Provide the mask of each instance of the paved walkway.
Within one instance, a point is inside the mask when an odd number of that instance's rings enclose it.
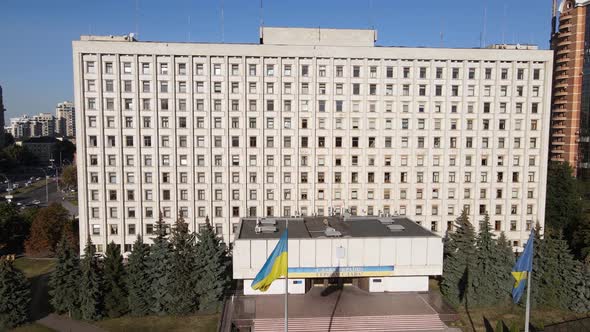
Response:
[[[35,322],[60,332],[107,332],[100,328],[85,322],[71,319],[67,317],[61,316],[54,314],[49,314],[49,315]]]

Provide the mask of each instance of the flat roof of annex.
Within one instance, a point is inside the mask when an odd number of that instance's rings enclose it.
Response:
[[[260,29],[260,43],[216,43],[182,42],[138,41],[133,34],[122,36],[81,36],[80,40],[73,41],[74,54],[94,54],[98,53],[181,56],[223,56],[284,57],[289,58],[298,57],[378,59],[438,60],[487,61],[527,61],[552,62],[554,53],[550,50],[539,50],[532,47],[508,47],[464,48],[403,47],[397,46],[378,46],[374,44],[377,37],[377,30],[312,28],[289,28],[265,27]]]
[[[395,237],[438,237],[437,235],[426,229],[404,216],[390,216],[386,217],[370,216],[308,216],[310,217],[288,218],[275,217],[259,218],[242,218],[237,231],[238,236],[236,240],[279,239],[286,227],[288,219],[289,239],[310,239],[333,238],[372,238]],[[256,232],[256,227],[259,220],[263,226],[265,221],[274,222],[274,226],[277,230],[273,232]],[[328,226],[341,234],[339,237],[327,237],[325,231]],[[391,231],[387,225],[396,225],[397,230]]]

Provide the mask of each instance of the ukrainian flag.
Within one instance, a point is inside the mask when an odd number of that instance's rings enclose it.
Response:
[[[280,239],[277,245],[267,260],[262,268],[258,273],[252,283],[252,288],[255,290],[259,290],[265,292],[270,286],[273,281],[283,276],[287,277],[288,261],[288,231],[285,230]]]
[[[526,283],[528,276],[528,274],[532,272],[533,252],[534,234],[534,230],[531,230],[531,233],[524,250],[519,257],[515,265],[512,270],[512,275],[515,279],[515,283],[512,291],[512,295],[514,303],[518,303],[524,291]]]

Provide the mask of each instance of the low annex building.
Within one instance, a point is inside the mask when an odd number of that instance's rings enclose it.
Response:
[[[281,218],[242,218],[236,236],[233,252],[233,275],[235,279],[243,279],[244,295],[261,294],[282,294],[285,290],[284,280],[275,281],[266,293],[252,290],[251,283],[276,245],[288,222],[289,239],[288,243],[289,263],[289,294],[303,294],[315,285],[321,286],[350,284],[370,292],[395,292],[428,291],[428,276],[442,275],[443,261],[443,239],[405,217],[388,217],[332,216],[325,217]]]

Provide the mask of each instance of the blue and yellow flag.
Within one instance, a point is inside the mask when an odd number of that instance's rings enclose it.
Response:
[[[252,287],[254,290],[267,291],[273,281],[283,276],[287,276],[288,262],[288,231],[285,230],[275,248],[267,260],[262,268],[258,273],[252,283]]]
[[[526,283],[528,276],[528,274],[532,272],[533,254],[534,230],[531,230],[531,233],[524,250],[519,257],[515,265],[512,270],[512,275],[516,280],[512,291],[512,295],[514,303],[518,303],[524,291]]]

